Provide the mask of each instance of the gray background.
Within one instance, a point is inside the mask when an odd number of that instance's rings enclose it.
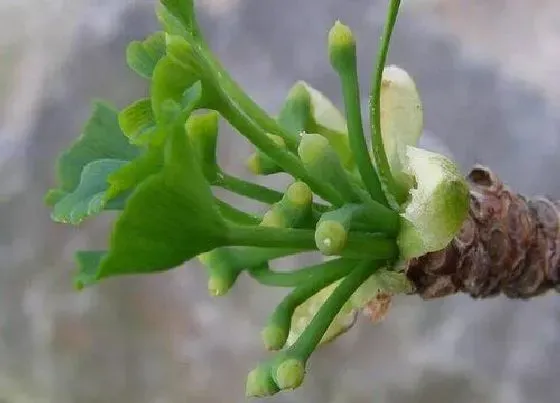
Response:
[[[0,5],[0,261],[0,403],[242,402],[246,374],[264,355],[259,338],[260,327],[283,293],[258,287],[245,278],[225,299],[207,297],[205,273],[195,264],[158,276],[109,281],[79,294],[71,288],[72,252],[78,248],[103,246],[110,217],[105,216],[76,230],[52,224],[40,199],[52,182],[55,154],[79,133],[92,98],[109,98],[119,107],[146,93],[146,84],[126,69],[123,55],[127,41],[141,38],[156,28],[152,1],[94,0],[1,0]],[[405,0],[389,59],[414,75],[426,108],[426,146],[451,154],[466,171],[473,162],[487,164],[521,192],[559,197],[560,139],[560,4],[553,0]],[[305,385],[297,392],[280,395],[269,401],[310,403],[367,402],[415,403],[430,402],[560,402],[560,346],[560,302],[555,294],[529,302],[509,301],[503,298],[480,302],[461,297],[425,303],[414,297],[399,298],[386,321],[373,327],[364,319],[349,334],[314,354]],[[304,79],[340,104],[338,83],[328,64],[325,41],[327,31],[337,17],[352,27],[358,39],[362,82],[365,89],[385,10],[385,0],[207,0],[198,2],[201,23],[216,52],[247,91],[269,111],[276,112],[293,81]],[[250,153],[250,147],[224,125],[221,146],[222,163],[234,172],[246,175],[238,156]],[[286,178],[271,178],[267,180],[280,187]]]

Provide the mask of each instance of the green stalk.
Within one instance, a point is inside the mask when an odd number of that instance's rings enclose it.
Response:
[[[278,350],[284,347],[290,331],[292,318],[296,308],[325,288],[341,278],[349,274],[356,265],[356,261],[350,261],[346,259],[338,259],[326,263],[322,265],[320,273],[306,279],[302,278],[302,282],[295,284],[296,288],[286,296],[273,312],[261,334],[265,346],[270,350]]]
[[[225,90],[232,100],[265,131],[271,134],[278,135],[284,139],[289,150],[296,150],[299,141],[296,135],[281,127],[276,120],[272,117],[253,100],[239,85],[231,76],[229,72],[225,69],[206,44],[202,43],[198,49],[200,55],[212,69],[218,73],[216,76],[217,83]]]
[[[308,184],[315,194],[327,201],[338,206],[343,204],[344,202],[336,190],[326,183],[309,174],[301,162],[295,155],[288,151],[279,147],[255,122],[228,99],[226,94],[222,94],[224,104],[219,111],[226,120],[260,150],[266,154],[278,164],[283,170],[291,175],[295,178]]]
[[[257,268],[248,271],[250,276],[263,285],[278,287],[297,287],[303,284],[317,284],[317,282],[321,282],[324,277],[339,276],[337,279],[348,273],[351,260],[342,258],[338,258],[333,260],[305,267],[298,270],[287,272],[282,272],[271,269],[266,265],[261,266]]]
[[[248,104],[247,97],[243,96],[236,100],[235,95],[239,96],[242,91],[237,85],[232,85],[226,73],[215,59],[207,45],[194,39],[191,35],[187,34],[186,38],[199,58],[202,67],[215,84],[214,89],[220,99],[218,108],[220,113],[225,119],[254,145],[274,161],[280,167],[295,178],[307,183],[316,194],[325,200],[336,205],[342,205],[343,201],[335,190],[329,185],[309,174],[296,156],[291,152],[278,146],[268,135],[279,133],[283,137],[288,134],[275,121],[266,119],[263,122],[262,115]],[[253,112],[260,116],[261,120],[255,120]],[[270,124],[274,130],[270,133],[267,129]],[[261,126],[264,122],[265,127]]]
[[[393,197],[397,197],[402,193],[395,180],[392,174],[386,153],[381,133],[380,95],[382,82],[382,75],[386,63],[389,47],[391,37],[397,18],[401,0],[390,0],[385,27],[381,39],[376,63],[372,75],[369,105],[373,155],[376,162],[378,173],[385,185],[387,190]]]
[[[388,203],[381,186],[379,178],[372,164],[368,151],[368,146],[365,140],[360,107],[359,85],[358,81],[357,72],[351,75],[341,75],[341,81],[347,121],[350,145],[356,164],[364,185],[372,199],[384,205],[388,205]]]
[[[358,264],[342,281],[335,289],[294,344],[287,350],[287,355],[291,357],[295,357],[305,362],[321,341],[325,333],[338,313],[349,299],[360,286],[381,266],[381,262],[367,260]]]
[[[329,33],[329,53],[331,64],[338,73],[341,83],[348,129],[348,136],[350,147],[363,183],[372,199],[388,206],[380,180],[370,159],[368,148],[364,135],[360,103],[359,82],[357,70],[357,60],[355,40],[349,28],[337,21]]]
[[[215,197],[215,201],[217,205],[221,215],[226,219],[234,223],[244,225],[257,225],[261,222],[261,218],[238,209],[232,206],[228,203],[221,200]]]
[[[233,176],[223,172],[217,176],[218,178],[213,185],[218,186],[229,191],[266,204],[273,204],[281,200],[283,196],[283,193],[273,189],[248,181]]]
[[[228,265],[237,269],[242,270],[260,266],[267,263],[268,261],[289,256],[295,255],[304,251],[302,248],[292,248],[288,249],[284,248],[269,248],[247,247],[238,247],[230,248],[226,247],[230,252],[228,258]]]
[[[262,247],[291,248],[305,250],[316,250],[315,237],[315,231],[303,229],[274,228],[266,227],[247,227],[232,225],[228,226],[228,243],[232,246],[247,246]],[[389,238],[376,234],[354,232],[350,232],[344,250],[339,255],[352,258],[361,258],[368,257],[378,259],[394,259],[398,254],[398,248],[394,239]]]

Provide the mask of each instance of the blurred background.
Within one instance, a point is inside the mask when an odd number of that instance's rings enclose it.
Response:
[[[120,107],[147,92],[146,83],[127,70],[124,58],[125,44],[155,31],[154,0],[0,0],[0,403],[120,403],[244,402],[245,375],[265,355],[258,335],[262,324],[282,295],[242,279],[229,296],[214,300],[206,294],[206,275],[197,263],[157,276],[108,281],[78,294],[72,287],[73,250],[104,245],[110,217],[104,216],[75,229],[53,224],[41,200],[45,190],[53,184],[55,155],[79,134],[93,98],[107,98]],[[406,0],[398,24],[389,60],[407,69],[416,80],[425,104],[426,124],[425,146],[452,155],[466,172],[473,163],[489,164],[503,179],[524,194],[546,194],[560,199],[560,52],[560,2],[552,0]],[[374,327],[364,319],[347,335],[315,353],[303,388],[267,400],[276,403],[408,403],[559,402],[560,398],[560,298],[553,294],[527,302],[505,300],[475,301],[461,296],[425,303],[414,297],[398,298],[387,320]],[[270,112],[277,112],[291,84],[303,78],[341,105],[338,82],[328,63],[325,40],[328,30],[337,17],[352,27],[358,39],[362,83],[365,88],[385,13],[386,0],[198,0],[200,21],[216,53],[244,88]],[[222,164],[232,171],[246,176],[239,155],[249,155],[250,147],[224,125],[221,147]],[[268,178],[266,182],[281,186],[286,178]]]

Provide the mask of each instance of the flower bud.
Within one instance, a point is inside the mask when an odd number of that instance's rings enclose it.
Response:
[[[246,385],[246,397],[263,397],[272,396],[280,390],[274,381],[271,375],[268,366],[261,365],[251,371],[248,375]]]
[[[336,71],[340,73],[345,72],[350,67],[355,65],[356,61],[356,41],[349,27],[343,24],[337,20],[329,32],[328,39],[328,46],[329,56],[331,64]]]
[[[271,159],[265,154],[259,151],[255,151],[246,161],[246,166],[253,174],[258,175],[269,175],[277,173],[283,170]],[[268,137],[279,147],[286,149],[286,144],[283,138],[279,136],[268,134]]]
[[[276,369],[275,378],[277,384],[279,388],[283,390],[294,389],[298,388],[302,383],[304,379],[305,373],[305,363],[298,359],[293,358],[289,358],[281,363]]]
[[[289,330],[284,326],[278,325],[280,324],[271,323],[264,328],[261,333],[261,337],[265,346],[267,350],[279,350],[284,347],[288,336]],[[288,328],[290,323],[288,319]]]
[[[325,221],[320,221],[316,228],[315,235],[315,241],[318,249],[326,256],[339,255],[347,244],[348,232],[343,225],[339,222],[331,220],[323,220]]]

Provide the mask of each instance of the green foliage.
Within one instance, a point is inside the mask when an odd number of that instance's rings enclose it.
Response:
[[[53,220],[61,223],[78,224],[91,215],[97,214],[106,208],[110,210],[111,204],[108,205],[108,199],[107,192],[109,185],[106,178],[127,163],[126,161],[110,159],[100,159],[89,163],[82,171],[80,181],[74,191],[63,196],[54,206],[51,216]],[[113,203],[119,210],[122,203]]]
[[[184,123],[177,121],[168,127],[170,135],[168,140],[164,165],[160,172],[149,177],[139,185],[127,202],[126,208],[115,224],[111,238],[111,246],[108,254],[100,264],[98,279],[116,275],[154,272],[174,268],[202,253],[225,244],[227,229],[225,222],[218,212],[212,193],[184,130]]]
[[[444,247],[460,227],[467,203],[466,186],[454,164],[443,157],[414,148],[422,129],[421,103],[412,79],[395,67],[384,69],[389,40],[400,1],[392,0],[372,88],[373,148],[368,148],[363,131],[357,70],[356,42],[349,28],[337,22],[329,34],[329,56],[341,82],[346,119],[325,95],[300,80],[292,88],[276,119],[268,114],[245,93],[213,55],[197,23],[193,0],[161,0],[156,12],[163,30],[131,44],[125,49],[129,68],[149,81],[149,95],[117,111],[103,103],[96,103],[80,137],[61,154],[58,163],[58,185],[44,196],[54,221],[75,225],[106,210],[120,211],[110,231],[107,250],[77,251],[78,272],[74,281],[79,290],[109,277],[154,273],[174,269],[197,257],[208,272],[208,292],[215,296],[225,296],[245,272],[261,285],[292,288],[276,308],[261,333],[266,349],[280,351],[248,374],[247,395],[266,396],[302,385],[308,359],[317,347],[343,333],[355,323],[356,313],[381,293],[390,295],[413,292],[410,282],[397,265],[405,259]],[[256,175],[284,173],[294,179],[283,192],[229,174],[220,167],[217,155],[221,117],[257,148],[247,164]],[[334,258],[287,272],[270,268],[273,260],[307,251]],[[263,215],[243,211],[219,199],[212,191],[218,187],[267,205]],[[381,77],[387,82],[381,91]]]
[[[147,98],[143,98],[134,102],[122,110],[118,116],[119,124],[122,131],[132,144],[142,145],[146,145],[150,143],[156,132],[156,124],[152,106],[151,99]]]
[[[82,172],[86,165],[98,159],[113,159],[129,161],[139,155],[140,151],[137,147],[129,143],[119,127],[117,111],[107,104],[102,102],[94,102],[91,116],[85,125],[81,135],[72,143],[68,149],[61,154],[57,162],[58,189],[52,191],[48,201],[49,205],[53,205],[61,199],[63,195],[73,192],[80,183]]]
[[[126,50],[126,58],[128,66],[139,75],[147,79],[151,78],[155,67],[157,63],[166,53],[165,42],[165,32],[157,32],[147,37],[144,41],[134,41],[129,44]]]

